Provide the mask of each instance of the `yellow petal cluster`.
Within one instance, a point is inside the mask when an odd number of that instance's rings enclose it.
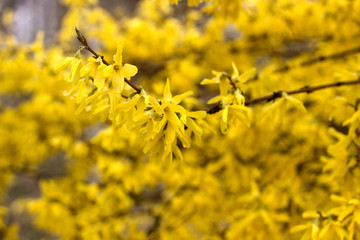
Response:
[[[42,44],[49,32],[39,33],[33,43],[25,44],[10,33],[21,36],[10,21],[19,17],[16,8],[13,15],[5,7],[0,25],[0,239],[163,239],[230,240],[277,239],[281,240],[304,239],[359,239],[359,225],[360,168],[359,153],[360,140],[359,84],[340,85],[347,81],[359,81],[360,0],[287,0],[269,1],[247,0],[172,1],[166,0],[141,0],[129,10],[123,4],[109,10],[105,2],[90,0],[64,0],[65,9],[55,44]],[[81,45],[75,40],[74,25],[79,27],[97,54],[94,58],[83,46],[73,57],[71,51]],[[335,86],[314,91],[312,87],[331,83]],[[251,102],[265,96],[269,101]],[[139,91],[130,87],[129,83],[137,86]]]
[[[219,117],[220,124],[220,128],[222,133],[226,133],[228,128],[228,124],[235,120],[239,120],[249,126],[251,119],[251,109],[245,106],[245,98],[241,89],[240,84],[244,83],[255,75],[255,69],[249,70],[240,75],[234,63],[233,64],[233,73],[231,77],[226,73],[219,72],[213,71],[215,77],[211,79],[204,79],[201,83],[201,85],[215,84],[219,84],[220,95],[213,98],[208,101],[208,104],[217,104],[221,106],[222,110],[217,113]]]

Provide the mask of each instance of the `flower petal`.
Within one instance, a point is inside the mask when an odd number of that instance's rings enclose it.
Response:
[[[171,101],[172,99],[172,95],[170,89],[170,84],[169,77],[166,82],[166,86],[165,84],[163,95],[165,100],[167,101]]]
[[[136,66],[134,65],[129,64],[125,64],[121,69],[121,73],[126,79],[130,80],[130,78],[137,74],[138,70]]]
[[[145,101],[146,103],[151,105],[157,113],[161,114],[165,113],[164,112],[157,100],[153,97],[149,95],[147,97],[146,95]]]
[[[166,124],[168,119],[166,119],[168,118],[164,115],[161,121],[160,122],[156,121],[153,130],[156,133],[158,133],[163,130]]]
[[[165,131],[165,141],[166,145],[170,145],[175,141],[176,133],[174,128],[170,125],[168,125],[166,130]]]
[[[181,151],[178,146],[174,144],[173,151],[175,155],[175,157],[181,161],[183,160],[183,157]]]
[[[228,93],[229,88],[230,90],[230,84],[229,84],[227,79],[222,79],[220,82],[220,86],[219,84],[220,90],[220,95],[222,96],[226,96]]]
[[[347,199],[344,197],[338,195],[332,194],[330,197],[331,201],[336,203],[345,205],[347,203]]]
[[[99,68],[95,70],[94,83],[94,84],[98,89],[102,89],[104,87],[105,83],[105,78],[103,73],[104,73],[103,71],[106,66],[106,65],[102,63],[97,67]]]
[[[70,77],[69,81],[71,81],[75,83],[73,84],[77,84],[80,78],[80,68],[82,64],[81,59],[75,58],[71,63],[71,70]]]
[[[181,121],[174,112],[170,111],[166,111],[166,115],[169,122],[171,124],[175,127],[177,128],[181,128],[182,130],[183,123]]]
[[[221,99],[222,101],[222,97],[221,96],[217,96],[215,97],[210,99],[207,103],[208,104],[213,104],[218,103]]]
[[[296,108],[303,112],[306,112],[307,111],[302,102],[299,100],[287,95],[285,95],[285,99],[292,103]]]
[[[232,62],[233,72],[233,77],[238,77],[239,76],[239,72],[234,62]]]
[[[122,104],[117,105],[116,110],[127,112],[131,110],[133,108],[135,108],[135,106],[139,100],[139,97],[135,97],[130,100],[126,102],[120,103]]]
[[[255,76],[256,72],[256,69],[254,68],[251,69],[245,72],[240,76],[239,75],[238,81],[242,83],[244,83]]]
[[[68,58],[64,58],[66,59],[56,65],[55,70],[57,73],[62,70],[63,70],[68,67],[72,60],[74,60],[74,57],[66,57]]]
[[[293,233],[306,230],[306,229],[311,228],[311,225],[310,224],[306,224],[304,225],[299,225],[295,226],[290,229],[290,232]]]
[[[113,78],[112,79],[112,85],[115,91],[115,92],[119,93],[123,93],[122,92],[124,88],[124,77],[122,75],[118,74],[114,74]]]
[[[223,122],[227,123],[228,119],[228,112],[229,108],[227,105],[223,110],[222,116]]]
[[[85,65],[80,69],[80,76],[83,77],[86,75],[87,75],[91,72],[92,72],[96,69],[97,65],[96,63],[89,63]]]
[[[188,91],[184,93],[179,95],[174,96],[172,100],[175,104],[178,104],[179,103],[187,97],[193,94],[193,91]]]
[[[116,64],[120,64],[121,66],[122,62],[122,53],[123,49],[122,45],[118,45],[117,47],[117,51],[115,55],[114,54],[113,59]]]
[[[206,115],[206,111],[196,111],[192,112],[188,112],[186,115],[192,118],[199,119],[203,119]]]
[[[110,66],[105,67],[103,71],[104,76],[107,77],[112,77],[112,76],[114,72],[114,66],[112,65],[108,65]]]
[[[190,118],[188,118],[187,124],[186,126],[190,128],[194,133],[195,134],[200,136],[203,135],[203,131],[202,130],[195,122],[195,121]]]
[[[218,84],[220,82],[219,78],[214,78],[212,79],[205,79],[201,81],[200,85],[216,84]]]
[[[185,108],[179,105],[170,104],[169,106],[168,104],[168,109],[174,112],[182,113],[184,114],[188,114]]]

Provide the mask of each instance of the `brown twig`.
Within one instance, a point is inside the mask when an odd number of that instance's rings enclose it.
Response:
[[[77,35],[77,39],[81,42],[85,49],[92,53],[94,58],[96,59],[100,57],[101,58],[103,63],[108,66],[110,65],[104,58],[103,56],[98,54],[89,46],[87,41],[84,35],[82,35],[77,27],[75,27],[75,30]],[[141,91],[141,89],[131,82],[129,80],[125,79],[123,80],[139,94]]]
[[[292,95],[302,93],[312,93],[312,92],[328,88],[334,87],[338,87],[347,85],[351,85],[360,84],[360,78],[356,79],[358,80],[348,81],[341,81],[333,83],[326,84],[310,87],[312,86],[306,86],[299,89],[288,91],[279,91],[275,92],[272,94],[252,99],[245,101],[246,106],[254,104],[265,101],[268,102],[276,99],[281,97],[283,95],[280,93],[284,92],[289,95]]]
[[[304,61],[297,65],[299,67],[304,67],[309,66],[316,63],[331,59],[337,59],[345,57],[349,55],[359,53],[360,51],[360,46],[340,52],[334,53],[326,56],[326,55],[319,56],[315,58]],[[281,73],[286,72],[294,68],[288,65],[286,65],[282,67],[273,71],[273,73]]]
[[[294,66],[292,66],[285,64],[284,66],[280,67],[277,69],[273,70],[273,73],[284,73],[289,71],[296,67],[304,67],[312,65],[316,63],[325,61],[331,59],[336,59],[343,58],[349,55],[360,53],[360,46],[340,52],[334,53],[326,56],[324,55],[318,56],[318,57],[306,60]],[[247,80],[247,82],[254,81],[260,78],[258,72],[255,76]]]
[[[326,84],[310,87],[312,86],[306,86],[299,89],[287,91],[282,91],[282,90],[274,92],[271,94],[263,96],[248,100],[245,101],[245,106],[247,106],[255,104],[262,102],[267,102],[272,101],[278,98],[281,98],[284,92],[285,94],[292,95],[302,93],[312,93],[312,92],[324,89],[333,87],[337,87],[349,85],[353,85],[360,84],[360,76],[357,80],[349,81],[341,81],[333,83]],[[217,104],[210,108],[207,112],[209,114],[213,114],[222,110],[222,108],[221,104]]]
[[[231,76],[224,72],[223,71],[222,75],[229,80],[230,83],[232,87],[236,90],[237,87],[236,86],[234,82],[235,81],[233,81]]]

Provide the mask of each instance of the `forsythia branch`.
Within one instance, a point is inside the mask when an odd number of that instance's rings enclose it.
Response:
[[[332,59],[334,60],[336,59],[343,58],[350,55],[359,53],[360,51],[360,46],[353,48],[343,51],[335,53],[328,55],[321,55],[315,58],[310,59],[302,62],[295,66],[290,66],[286,64],[283,66],[279,68],[274,70],[273,73],[282,73],[287,72],[291,70],[295,67],[304,67],[312,65],[321,62]],[[255,76],[249,79],[248,82],[256,80],[259,78],[259,74],[255,74]]]
[[[231,76],[226,73],[223,73],[223,74],[229,81],[229,82],[234,89],[236,89],[237,88],[231,77]]]
[[[272,101],[278,98],[281,98],[284,92],[285,94],[292,95],[302,93],[312,93],[312,92],[324,89],[333,87],[337,87],[349,85],[353,85],[360,84],[360,76],[357,80],[349,81],[341,81],[333,83],[326,84],[315,86],[306,86],[295,90],[285,91],[281,90],[274,92],[271,94],[259,97],[253,99],[245,100],[245,106],[247,106],[255,104],[262,102],[267,102]],[[214,114],[222,110],[223,109],[221,105],[217,104],[213,106],[206,112],[209,114]]]
[[[268,102],[276,99],[281,97],[283,92],[287,93],[288,95],[292,95],[302,93],[312,93],[312,92],[328,88],[334,87],[338,87],[347,85],[351,85],[360,84],[360,78],[356,79],[358,80],[348,81],[341,81],[333,83],[326,84],[310,87],[312,86],[306,86],[299,89],[288,91],[277,91],[272,94],[252,99],[244,101],[246,106],[258,103],[265,101]]]
[[[93,56],[96,60],[99,56],[100,57],[105,65],[109,66],[110,64],[105,60],[103,56],[98,54],[89,46],[87,41],[84,35],[82,35],[77,27],[75,27],[75,30],[77,35],[77,39],[83,44],[84,48],[90,52],[95,56]],[[131,82],[129,80],[125,79],[123,80],[139,94],[141,91],[141,89]]]
[[[301,62],[298,66],[303,67],[309,66],[316,63],[331,59],[336,59],[343,58],[349,55],[355,54],[360,52],[360,46],[340,52],[334,53],[330,55],[322,55],[315,58],[311,59]],[[292,67],[287,65],[275,70],[274,73],[279,73],[286,72],[292,69]]]

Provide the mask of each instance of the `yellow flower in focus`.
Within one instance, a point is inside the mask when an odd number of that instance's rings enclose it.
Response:
[[[234,63],[233,64],[233,73],[231,77],[226,73],[219,72],[213,71],[215,77],[211,79],[204,79],[201,83],[201,85],[215,84],[219,84],[220,95],[213,98],[208,101],[208,104],[218,104],[223,108],[219,112],[220,124],[220,128],[222,133],[226,133],[229,122],[235,119],[239,120],[246,123],[248,125],[250,125],[250,116],[251,112],[249,108],[245,106],[245,97],[244,97],[240,87],[237,84],[244,83],[249,79],[253,77],[255,73],[255,68],[251,69],[240,75]]]
[[[151,113],[153,116],[148,123],[149,131],[150,135],[146,138],[148,141],[144,149],[144,153],[154,149],[162,155],[163,159],[172,159],[172,152],[179,158],[182,159],[181,151],[177,145],[177,138],[181,141],[182,145],[186,148],[190,147],[191,139],[191,133],[194,133],[195,137],[200,137],[203,133],[202,129],[198,126],[197,121],[205,117],[207,112],[201,111],[189,112],[183,107],[179,105],[181,101],[192,94],[192,90],[173,97],[170,88],[169,80],[167,80],[163,94],[163,98],[159,101],[149,95],[145,98],[146,104],[149,104],[152,108]]]
[[[247,82],[250,79],[254,78],[256,75],[256,69],[254,68],[250,69],[246,71],[240,75],[238,70],[235,64],[236,63],[232,63],[233,71],[233,73],[231,77],[234,82],[236,83],[243,84]],[[240,87],[242,87],[241,85]]]
[[[109,78],[111,79],[113,88],[114,88],[117,93],[122,93],[122,92],[124,88],[124,78],[130,80],[131,77],[135,76],[138,70],[136,66],[129,64],[122,65],[122,51],[123,49],[121,45],[117,45],[117,51],[113,58],[114,62],[115,63],[108,66],[104,69],[104,75]]]
[[[88,61],[89,63],[82,67],[80,71],[80,76],[83,77],[90,75],[92,76],[94,80],[94,84],[98,89],[102,89],[104,87],[105,83],[105,77],[103,73],[103,70],[106,66],[100,57],[96,59],[93,57],[89,57]]]
[[[80,78],[80,70],[83,65],[83,63],[81,58],[80,49],[75,55],[74,57],[68,57],[66,58],[55,67],[55,71],[58,72],[65,69],[70,65],[71,65],[71,69],[70,73],[66,78],[67,81],[72,82],[75,84],[77,84]]]

